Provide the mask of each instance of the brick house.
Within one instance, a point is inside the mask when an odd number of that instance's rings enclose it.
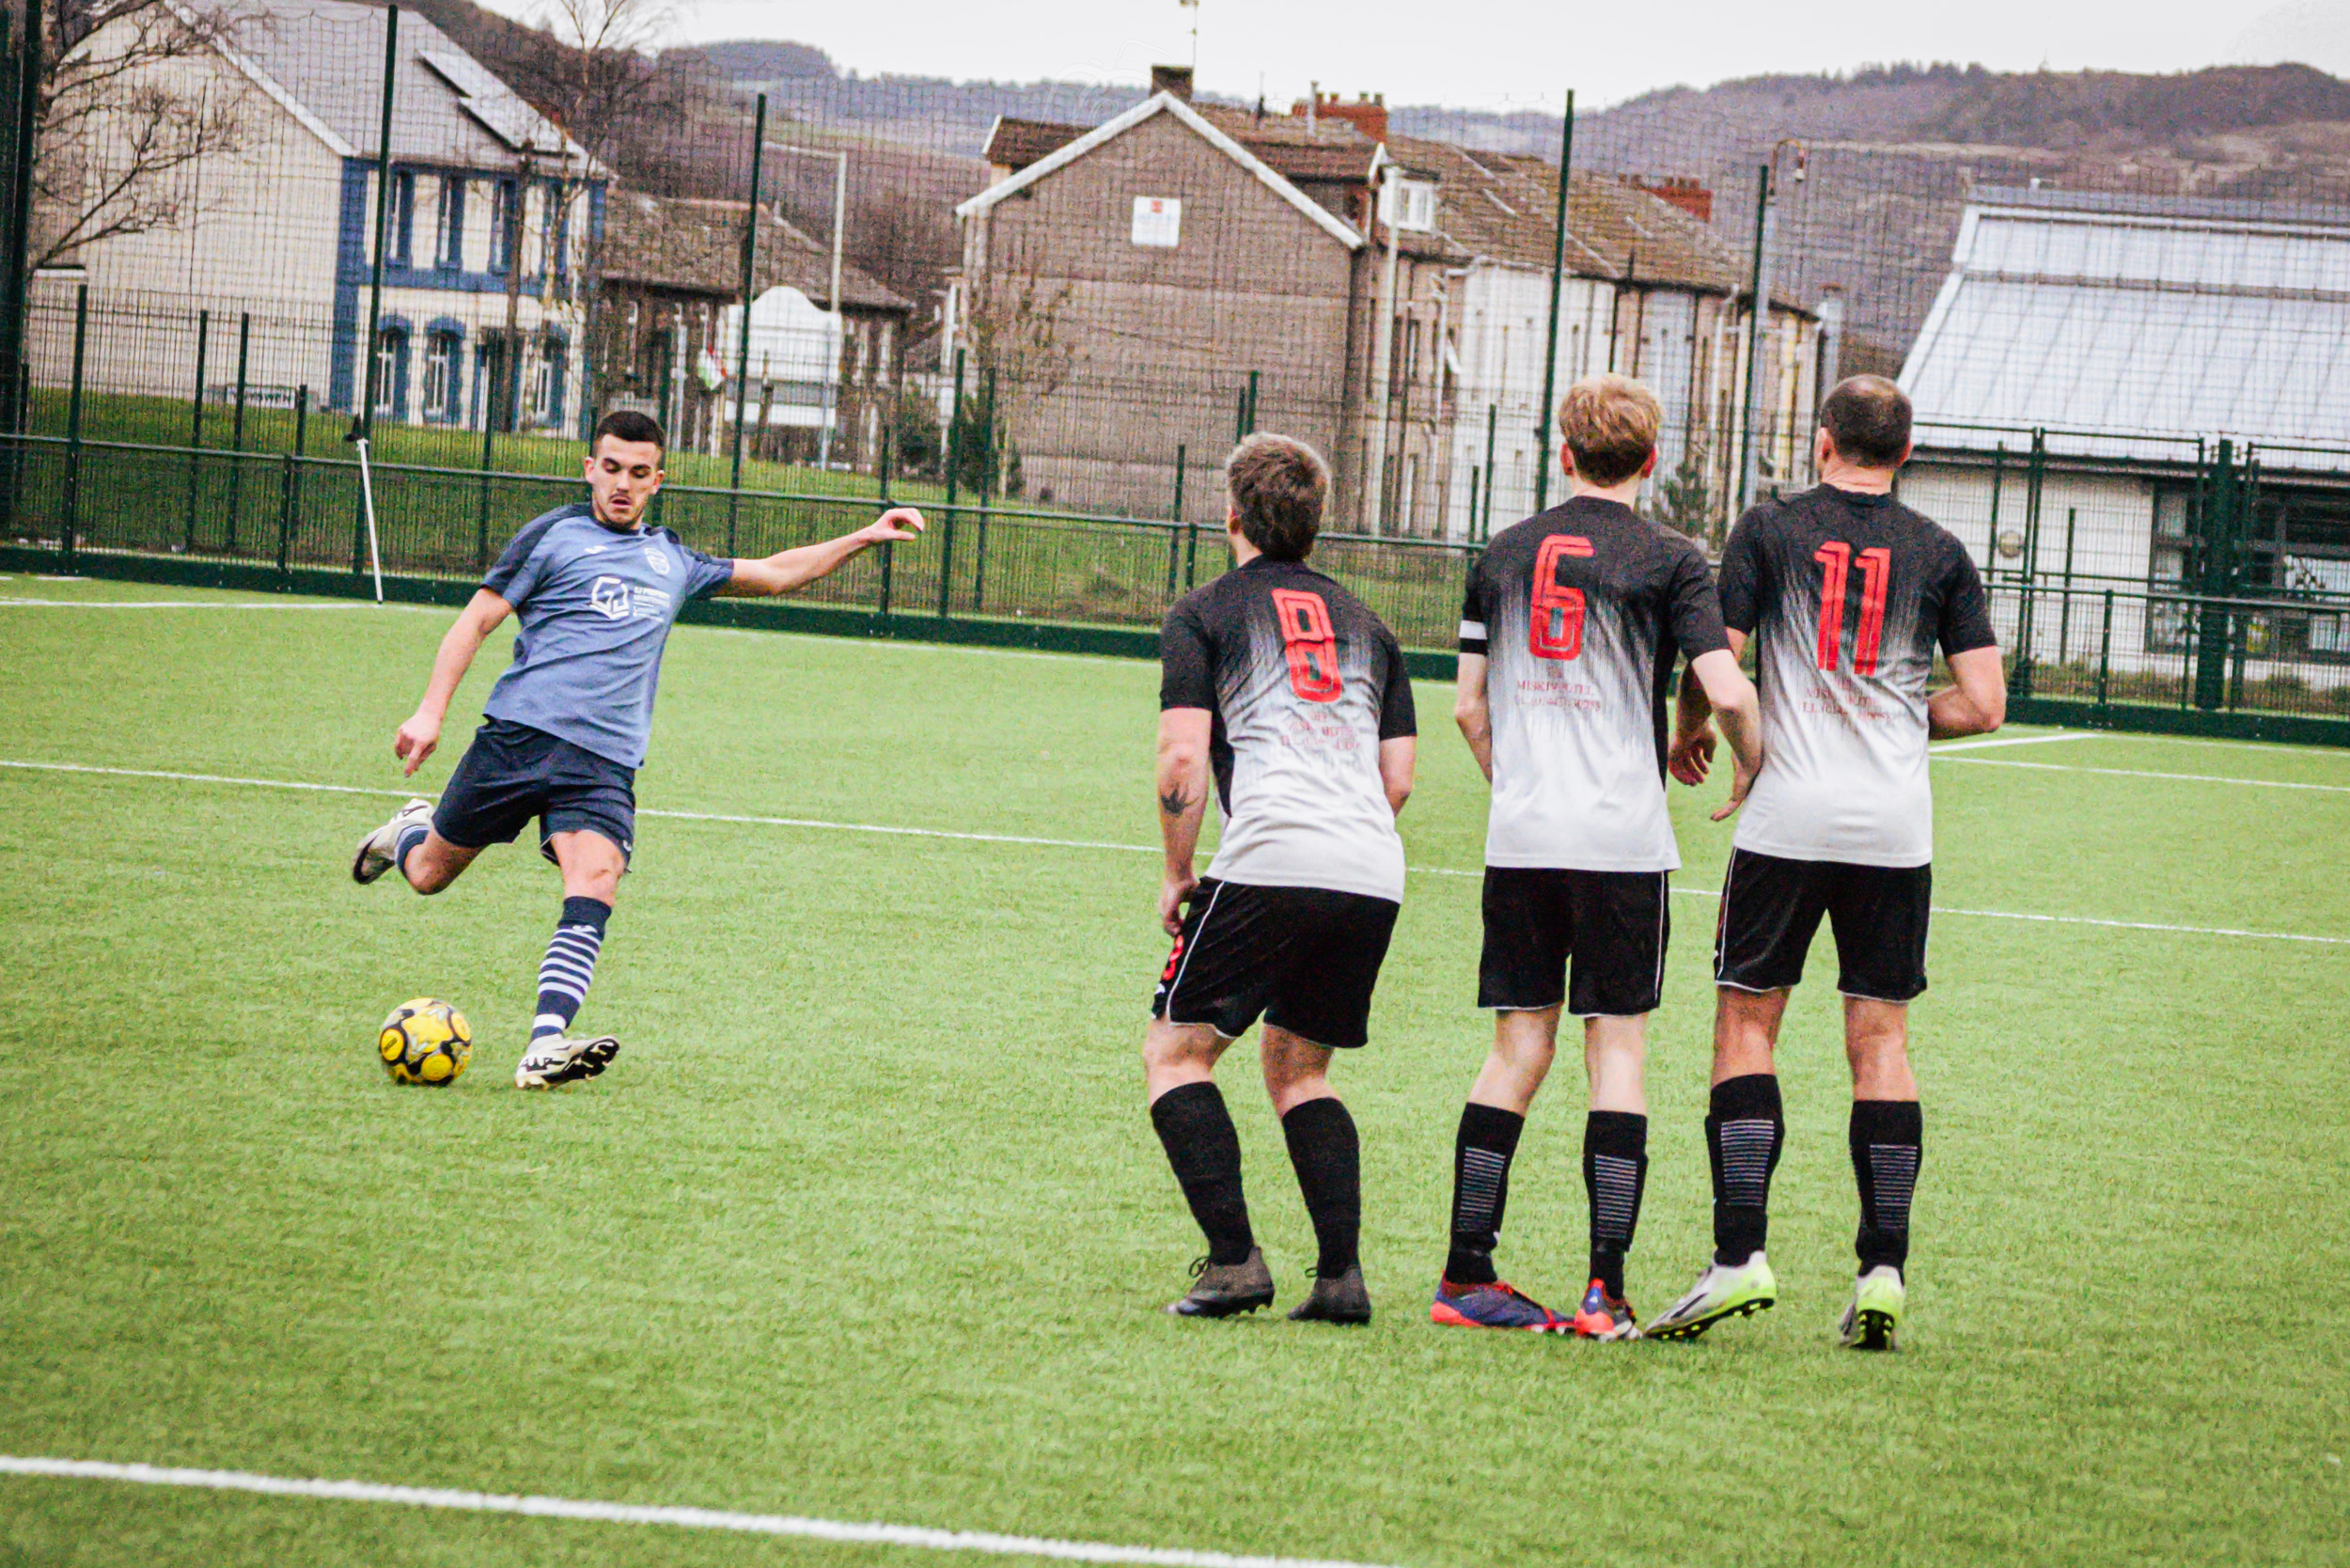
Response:
[[[1213,467],[1242,426],[1281,430],[1316,442],[1336,466],[1338,525],[1365,531],[1464,537],[1530,510],[1553,241],[1556,168],[1538,161],[1389,134],[1383,102],[1320,98],[1280,116],[1191,103],[1177,71],[1145,102],[1095,129],[1000,119],[987,149],[997,182],[959,208],[966,244],[957,291],[956,341],[1039,391],[1008,410],[1030,485],[1086,509],[1165,515],[1172,501],[1174,445],[1184,441],[1195,473],[1185,512],[1211,521],[1220,503]],[[1648,380],[1668,406],[1664,465],[1716,498],[1725,493],[1741,430],[1746,306],[1738,252],[1697,215],[1705,193],[1578,174],[1570,182],[1568,257],[1558,321],[1559,384],[1611,367]],[[1788,408],[1808,408],[1816,384],[1817,317],[1775,299],[1766,339],[1765,379]],[[1793,478],[1804,457],[1784,418],[1765,469]],[[1405,207],[1392,228],[1379,211],[1383,182]]]

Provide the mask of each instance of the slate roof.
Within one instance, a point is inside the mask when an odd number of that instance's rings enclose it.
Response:
[[[2111,432],[2105,442],[2067,439],[2064,448],[2117,457],[2154,455],[2124,435],[2186,438],[2230,434],[2267,443],[2350,447],[2350,215],[2304,207],[2087,198],[1982,189],[1963,215],[1950,272],[1899,379],[1915,402],[1921,440],[1945,448],[2013,443],[2014,427]],[[2339,458],[2269,450],[2264,464],[2339,466]],[[1930,429],[1934,424],[2010,426],[2010,433]]]
[[[193,10],[227,10],[233,18],[225,38],[232,63],[249,69],[258,86],[283,103],[341,155],[372,158],[378,151],[385,9],[348,0],[183,0]],[[416,11],[400,13],[392,121],[392,154],[396,160],[477,168],[516,168],[527,153],[535,166],[555,173],[564,166],[601,179],[609,175],[575,143]]]
[[[607,198],[603,275],[608,282],[697,293],[730,301],[739,295],[745,204],[739,200],[671,198],[620,191]],[[760,292],[779,286],[795,287],[822,308],[830,309],[830,246],[761,207],[757,282]],[[844,259],[841,276],[844,310],[909,315],[916,306]]]

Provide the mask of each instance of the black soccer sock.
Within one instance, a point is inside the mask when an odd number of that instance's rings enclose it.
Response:
[[[1498,1278],[1491,1257],[1498,1243],[1506,1203],[1510,1168],[1525,1124],[1523,1115],[1472,1102],[1465,1105],[1456,1137],[1455,1175],[1449,1249],[1443,1278],[1458,1284],[1488,1284]]]
[[[1904,1269],[1908,1247],[1909,1214],[1921,1159],[1922,1116],[1917,1101],[1855,1101],[1849,1125],[1850,1151],[1860,1199],[1861,1215],[1856,1245],[1861,1273],[1882,1264]]]
[[[1218,1089],[1211,1082],[1180,1085],[1151,1103],[1152,1120],[1190,1209],[1209,1242],[1211,1262],[1227,1266],[1245,1262],[1255,1244],[1243,1190],[1241,1152],[1236,1131]]]
[[[1601,1280],[1610,1297],[1623,1298],[1623,1265],[1637,1229],[1648,1161],[1645,1150],[1647,1119],[1643,1114],[1595,1110],[1588,1113],[1582,1161],[1590,1210],[1590,1278]]]
[[[1706,1130],[1713,1181],[1716,1262],[1729,1266],[1741,1263],[1766,1246],[1768,1189],[1785,1137],[1779,1086],[1774,1074],[1760,1074],[1731,1078],[1713,1087]]]
[[[560,920],[548,947],[540,970],[538,1001],[531,1040],[562,1036],[574,1018],[590,985],[612,907],[603,901],[585,897],[566,897]]]
[[[1321,1278],[1338,1278],[1357,1263],[1361,1207],[1358,1140],[1355,1126],[1341,1100],[1326,1096],[1294,1105],[1282,1119],[1285,1139],[1316,1234],[1319,1252],[1316,1274]]]

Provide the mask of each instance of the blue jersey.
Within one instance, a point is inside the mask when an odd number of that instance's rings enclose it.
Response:
[[[485,703],[486,715],[529,726],[633,769],[645,760],[663,649],[682,603],[707,595],[731,579],[734,563],[686,547],[664,527],[615,530],[597,522],[588,502],[563,506],[530,522],[515,536],[482,583],[514,607],[520,623],[511,663]]]

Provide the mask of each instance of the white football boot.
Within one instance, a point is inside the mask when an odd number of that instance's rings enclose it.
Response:
[[[1870,1351],[1896,1351],[1897,1335],[1905,1308],[1905,1286],[1901,1269],[1882,1263],[1858,1276],[1852,1299],[1844,1310],[1838,1328],[1839,1341],[1843,1348]]]
[[[545,1036],[532,1043],[518,1064],[515,1074],[516,1088],[525,1090],[552,1088],[597,1076],[608,1067],[620,1049],[617,1038],[608,1036],[581,1041],[569,1040],[561,1036]]]
[[[430,825],[434,803],[415,796],[392,815],[386,823],[368,834],[359,841],[352,867],[352,879],[361,885],[370,884],[394,868],[394,852],[400,835],[411,825]]]

